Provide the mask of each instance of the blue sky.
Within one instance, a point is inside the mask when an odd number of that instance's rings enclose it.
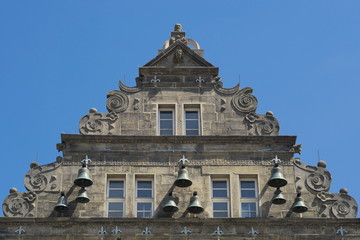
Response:
[[[31,162],[37,159],[40,164],[52,163],[59,154],[55,145],[60,142],[60,133],[78,133],[78,121],[92,106],[105,113],[106,92],[118,89],[118,80],[124,80],[127,85],[133,86],[139,67],[151,60],[169,37],[175,23],[181,23],[189,38],[196,40],[205,51],[205,58],[219,68],[225,87],[231,87],[237,84],[240,75],[241,87],[252,87],[259,102],[258,113],[262,114],[271,109],[280,122],[280,135],[298,135],[297,142],[304,146],[300,156],[303,162],[312,165],[317,165],[319,150],[321,160],[325,160],[333,178],[331,192],[337,193],[342,186],[348,188],[350,194],[360,202],[359,175],[360,164],[358,155],[360,130],[358,126],[360,95],[360,1],[309,0],[299,1],[222,1],[220,6],[218,1],[130,1],[76,1],[72,0],[54,1],[25,1],[1,0],[0,5],[0,60],[1,148],[0,202],[6,197],[11,186],[25,192],[23,180]]]

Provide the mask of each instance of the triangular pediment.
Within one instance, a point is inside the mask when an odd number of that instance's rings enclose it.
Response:
[[[176,41],[176,42],[172,44],[166,49],[142,67],[191,67],[214,67],[213,65],[197,54],[197,53],[180,41]]]

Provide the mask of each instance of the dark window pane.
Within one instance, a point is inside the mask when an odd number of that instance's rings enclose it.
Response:
[[[228,207],[227,204],[228,206],[228,204],[224,202],[225,203],[221,203],[217,202],[218,203],[213,203],[213,209],[214,211],[219,210],[227,211]]]
[[[124,182],[122,181],[110,181],[109,188],[124,188]]]
[[[152,216],[150,215],[153,213],[149,212],[144,212],[144,217],[148,218]]]
[[[108,217],[123,217],[123,212],[109,212],[108,215]]]
[[[140,198],[152,198],[152,191],[150,190],[138,190],[138,194],[137,197]]]
[[[109,190],[109,198],[122,198],[124,197],[123,193],[125,192],[122,190]]]
[[[242,212],[242,217],[256,217],[256,213],[254,212]]]
[[[199,131],[197,130],[186,130],[186,135],[199,135]]]
[[[160,130],[160,135],[173,135],[173,130]]]
[[[123,203],[119,202],[110,202],[109,205],[109,210],[118,210],[123,211]]]
[[[214,212],[213,215],[213,217],[220,217],[218,218],[223,217],[228,217],[228,212]]]
[[[213,181],[213,188],[227,188],[227,181]]]
[[[242,210],[243,212],[248,211],[256,211],[256,203],[242,203],[241,208],[242,206]]]
[[[253,181],[241,181],[241,186],[242,190],[244,188],[250,189],[248,188],[252,189],[255,189],[255,182]]]
[[[153,204],[149,203],[138,203],[137,205],[138,211],[150,211],[151,209],[151,205]]]
[[[241,190],[241,197],[246,198],[256,198],[255,190]]]
[[[160,111],[160,119],[173,119],[173,112],[171,111]]]
[[[186,119],[198,119],[198,111],[186,111]]]
[[[161,120],[160,123],[160,129],[171,129],[172,131],[173,127],[173,121],[171,120]]]
[[[199,128],[198,121],[188,120],[186,122],[186,129],[197,129]]]
[[[213,193],[213,197],[216,198],[225,198],[229,197],[227,195],[227,190],[215,190],[214,188]]]
[[[138,181],[138,183],[137,187],[140,188],[152,189],[152,181]]]

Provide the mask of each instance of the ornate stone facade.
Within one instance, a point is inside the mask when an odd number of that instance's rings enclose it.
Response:
[[[293,155],[301,152],[301,145],[296,143],[296,137],[279,135],[280,126],[272,111],[261,114],[256,112],[259,103],[250,87],[240,88],[239,84],[232,88],[224,88],[217,68],[203,58],[204,52],[196,41],[187,38],[180,25],[176,25],[174,31],[157,56],[139,69],[135,87],[129,87],[119,81],[119,90],[108,91],[106,105],[108,113],[99,113],[94,107],[80,119],[79,134],[62,134],[58,149],[63,155],[53,163],[41,166],[33,163],[23,182],[28,192],[22,193],[13,188],[1,207],[7,219],[16,217],[22,228],[16,230],[19,235],[25,230],[29,236],[36,236],[36,232],[29,227],[41,229],[42,235],[47,236],[44,232],[51,232],[52,239],[58,239],[65,234],[80,239],[182,239],[190,231],[194,239],[279,239],[331,239],[338,236],[338,225],[346,226],[349,238],[360,234],[355,225],[360,223],[356,220],[342,221],[329,220],[320,233],[316,232],[324,219],[347,219],[356,217],[358,207],[356,202],[344,188],[338,193],[329,193],[332,179],[324,161],[320,161],[317,166],[308,166]],[[15,239],[12,235],[17,222],[10,221],[6,224],[0,218],[0,237],[6,235],[6,239]],[[163,209],[170,201],[175,212],[169,212]],[[55,229],[58,221],[67,226],[63,230]],[[191,184],[183,186],[176,184],[184,179]],[[199,212],[191,212],[191,208],[195,201]],[[25,218],[35,218],[35,222],[28,222]],[[41,228],[43,219],[50,219]],[[115,234],[109,235],[116,225]],[[90,224],[83,228],[82,223]],[[123,218],[111,218],[116,215]],[[86,186],[78,183],[86,182]]]

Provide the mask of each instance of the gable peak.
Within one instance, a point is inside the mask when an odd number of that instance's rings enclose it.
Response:
[[[159,54],[168,48],[173,44],[177,42],[181,42],[186,45],[191,47],[194,52],[203,57],[204,51],[203,49],[200,49],[200,45],[195,40],[188,38],[186,38],[186,32],[183,31],[182,26],[182,25],[178,23],[174,25],[174,31],[172,31],[170,36],[169,40],[165,41],[164,45],[163,43],[163,48],[159,50]]]

